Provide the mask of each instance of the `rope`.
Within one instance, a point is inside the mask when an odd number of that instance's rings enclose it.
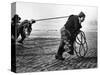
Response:
[[[86,54],[88,50],[88,46],[86,40],[85,33],[82,31],[79,33],[81,37],[80,41],[77,35],[76,39],[77,39],[74,44],[75,48],[74,46],[76,54],[78,57],[84,57]],[[76,46],[75,43],[79,45],[79,49],[78,47],[79,51],[76,50]],[[83,55],[81,54],[82,50],[83,48]],[[84,43],[82,39],[82,37],[84,39]],[[78,41],[77,42],[77,40],[78,40]]]
[[[63,16],[61,17],[56,17],[50,18],[40,19],[35,20],[37,21],[41,21],[48,20],[57,19],[66,18],[70,16]]]

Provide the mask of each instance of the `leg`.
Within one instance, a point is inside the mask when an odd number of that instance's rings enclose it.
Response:
[[[56,57],[56,59],[64,60],[63,55],[62,57],[64,50],[65,52],[64,45],[65,45],[64,40],[61,40],[60,44]]]
[[[26,37],[26,35],[24,31],[21,32],[21,37],[22,37],[20,41],[18,42],[21,43],[23,44],[23,42]]]
[[[72,51],[68,52],[68,53],[72,55],[74,55],[74,46],[73,45],[76,38],[73,34],[70,38],[70,42],[69,42],[71,46],[68,48]]]

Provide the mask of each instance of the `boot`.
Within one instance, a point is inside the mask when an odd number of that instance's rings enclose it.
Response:
[[[63,60],[62,61],[66,59],[61,56],[55,55],[55,58],[59,60]]]

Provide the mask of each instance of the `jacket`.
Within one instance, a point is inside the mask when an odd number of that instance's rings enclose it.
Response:
[[[81,29],[79,28],[82,28],[81,24],[79,22],[79,17],[76,15],[70,15],[67,21],[64,26],[65,26],[66,29],[69,30],[70,33],[73,34],[77,31]]]

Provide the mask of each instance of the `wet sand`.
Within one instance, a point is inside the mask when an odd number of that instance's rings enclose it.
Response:
[[[17,72],[32,72],[45,71],[49,71],[64,70],[80,69],[96,68],[97,66],[97,50],[94,46],[92,49],[89,45],[89,49],[85,58],[80,58],[75,55],[72,56],[70,55],[66,52],[64,53],[64,57],[67,58],[63,61],[55,59],[55,55],[59,46],[60,40],[59,38],[28,38],[30,39],[26,39],[24,42],[23,46],[21,45],[16,45],[16,62]]]

